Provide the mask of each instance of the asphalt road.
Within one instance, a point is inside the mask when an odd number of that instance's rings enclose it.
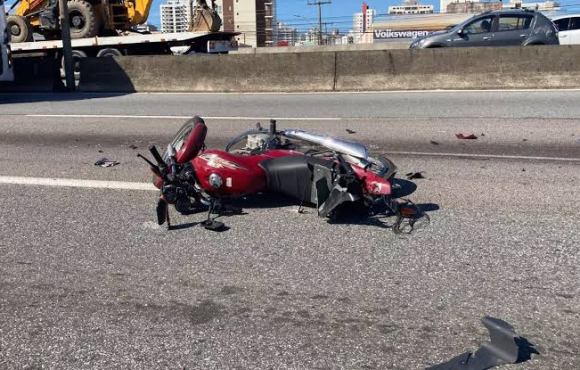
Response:
[[[468,93],[351,94],[315,95],[310,103],[307,95],[135,95],[77,100],[51,96],[19,96],[20,102],[0,106],[0,274],[0,368],[171,368],[420,369],[476,348],[489,338],[479,320],[486,314],[507,320],[541,352],[525,363],[504,367],[512,369],[576,369],[580,359],[580,219],[577,205],[580,199],[580,114],[572,101],[580,92]],[[417,190],[409,197],[429,211],[431,221],[409,236],[396,236],[388,229],[390,219],[331,224],[314,213],[298,214],[296,204],[269,197],[240,200],[246,214],[224,218],[230,230],[214,234],[196,225],[203,215],[175,218],[184,227],[169,232],[154,223],[155,192],[1,184],[7,176],[147,182],[150,177],[145,165],[134,156],[152,143],[164,146],[184,119],[162,116],[188,115],[187,98],[208,103],[209,126],[208,147],[221,146],[237,132],[254,124],[252,117],[353,118],[337,120],[281,120],[279,124],[327,132],[369,143],[373,152],[389,152],[402,174],[423,170],[426,179],[415,180]],[[106,170],[92,164],[103,155],[122,163]],[[399,107],[415,114],[407,116],[393,108],[402,98],[424,108]],[[456,132],[475,132],[477,141],[456,140]],[[157,117],[137,118],[97,117],[102,114]],[[488,99],[486,104],[474,104],[469,94]],[[507,107],[526,103],[510,116]],[[62,117],[32,116],[28,114],[58,114]],[[452,110],[453,100],[464,110]],[[367,97],[375,102],[360,106]],[[239,101],[233,108],[218,108]],[[92,115],[80,118],[69,114]]]

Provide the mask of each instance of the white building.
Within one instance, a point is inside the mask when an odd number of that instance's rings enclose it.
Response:
[[[192,7],[191,0],[167,0],[164,4],[160,5],[160,14],[161,32],[165,33],[180,32],[187,32],[189,29],[192,13]]]
[[[425,5],[419,4],[417,0],[405,0],[402,5],[389,6],[388,10],[388,14],[396,15],[415,14],[432,14],[434,11],[433,5]]]
[[[439,13],[447,13],[447,5],[448,5],[452,3],[463,3],[468,2],[465,0],[461,1],[455,0],[439,0]]]
[[[372,33],[371,29],[372,29],[373,22],[376,17],[376,10],[368,8],[367,7],[366,12],[361,12],[353,14],[353,27],[352,32],[354,35],[354,43],[359,43],[365,40],[365,33]]]
[[[554,1],[536,2],[527,2],[525,3],[521,0],[512,0],[507,4],[503,4],[503,8],[519,8],[536,10],[545,11],[555,11],[560,10],[560,4]]]
[[[237,38],[240,45],[245,45],[254,47],[271,46],[276,45],[276,27],[277,23],[276,18],[276,0],[215,0],[218,13],[222,19],[224,31],[238,32],[242,33]]]

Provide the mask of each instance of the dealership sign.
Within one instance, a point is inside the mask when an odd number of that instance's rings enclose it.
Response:
[[[412,38],[425,36],[429,35],[432,31],[418,30],[401,30],[393,31],[388,29],[386,30],[374,30],[373,37],[374,40],[398,39],[401,38]]]

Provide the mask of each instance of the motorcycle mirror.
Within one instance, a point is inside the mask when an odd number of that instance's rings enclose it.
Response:
[[[275,135],[276,133],[276,120],[272,119],[270,121],[270,133],[271,135]]]
[[[147,162],[150,166],[151,170],[158,176],[161,177],[163,177],[163,175],[159,167],[153,163],[144,156],[140,154],[137,154],[137,157],[141,158]]]

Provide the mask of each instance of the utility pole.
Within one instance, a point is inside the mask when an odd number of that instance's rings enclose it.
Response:
[[[310,0],[308,0],[308,1],[307,5],[314,6],[314,5],[318,6],[318,18],[319,22],[318,39],[319,46],[323,45],[322,44],[322,5],[329,4],[331,4],[331,1]]]
[[[64,71],[65,73],[66,87],[67,91],[71,92],[75,90],[75,85],[74,70],[70,30],[69,16],[67,0],[59,0],[59,18],[63,48]]]

